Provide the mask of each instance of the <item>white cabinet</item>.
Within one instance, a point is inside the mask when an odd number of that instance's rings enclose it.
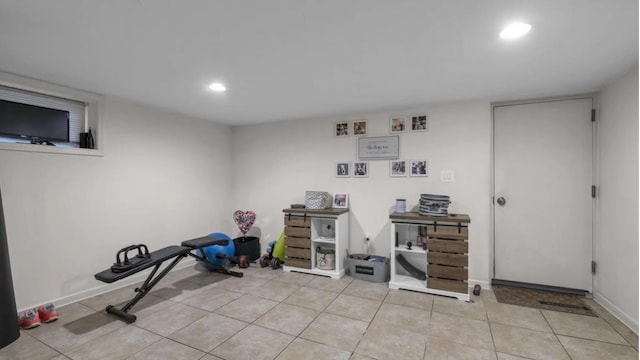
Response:
[[[389,287],[393,289],[404,289],[454,297],[463,300],[469,300],[468,277],[468,225],[471,221],[467,215],[459,214],[451,214],[445,217],[422,216],[417,213],[410,212],[401,214],[397,213],[390,214],[391,262]]]
[[[336,279],[343,277],[345,273],[344,264],[349,242],[349,216],[348,209],[326,209],[322,210],[300,209],[284,209],[285,239],[285,261],[283,271],[293,271],[326,276]]]

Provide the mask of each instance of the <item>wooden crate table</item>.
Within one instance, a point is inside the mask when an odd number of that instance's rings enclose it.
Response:
[[[446,216],[423,216],[415,212],[395,213],[390,215],[391,227],[391,274],[389,287],[393,289],[405,289],[454,297],[463,300],[469,300],[468,275],[468,226],[470,219],[468,215],[462,214],[450,214]],[[408,262],[410,266],[403,267],[398,260],[400,256],[404,262]],[[416,277],[416,273],[424,274],[425,280],[420,276]],[[426,245],[420,246],[422,241],[426,241]],[[407,247],[409,242],[413,243],[411,248]]]

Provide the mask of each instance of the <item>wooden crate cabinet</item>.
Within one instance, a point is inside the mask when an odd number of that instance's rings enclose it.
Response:
[[[451,214],[446,217],[436,217],[422,216],[415,212],[402,213],[394,213],[390,215],[391,227],[391,273],[389,287],[393,289],[405,289],[454,297],[463,300],[469,300],[468,275],[468,226],[470,219],[468,215],[460,214]],[[425,272],[426,280],[419,280],[398,263],[397,255],[402,255],[409,263],[421,271]],[[416,245],[417,236],[426,234],[426,249]],[[409,250],[407,244],[410,240],[413,246]]]
[[[293,271],[328,276],[335,279],[343,277],[345,272],[344,263],[348,248],[349,220],[348,209],[328,209],[322,210],[300,209],[284,209],[285,241],[285,261],[283,271]],[[316,263],[316,252],[318,247],[325,249],[333,249],[335,256],[335,266],[334,270],[320,269]],[[329,229],[333,236],[326,236]]]

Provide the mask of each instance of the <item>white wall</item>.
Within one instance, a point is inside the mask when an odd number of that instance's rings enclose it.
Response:
[[[294,122],[284,122],[233,128],[161,111],[107,97],[104,106],[104,157],[0,150],[0,177],[16,298],[19,310],[53,300],[60,304],[107,289],[92,276],[112,263],[117,249],[132,243],[144,242],[154,249],[214,231],[240,235],[230,216],[235,209],[256,211],[257,222],[251,233],[260,236],[263,249],[283,231],[283,207],[303,202],[305,190],[343,191],[350,194],[350,251],[360,252],[365,233],[371,235],[373,253],[387,255],[390,249],[388,214],[393,211],[396,198],[406,198],[410,208],[416,205],[421,192],[451,195],[451,212],[470,214],[470,280],[487,286],[491,277],[490,194],[491,113],[488,101]],[[595,254],[599,269],[594,282],[595,298],[637,331],[638,301],[638,76],[637,70],[608,86],[601,94],[598,153],[600,194],[598,200]],[[335,178],[335,162],[356,160],[356,137],[340,138],[333,137],[334,121],[367,118],[370,136],[387,135],[389,115],[424,113],[429,114],[429,132],[400,134],[401,159],[429,159],[431,176],[424,178],[390,178],[388,161],[371,161],[369,178]],[[438,180],[442,169],[455,171],[455,183],[443,183]]]
[[[365,234],[369,234],[372,242],[372,253],[389,256],[390,247],[388,215],[395,209],[395,198],[407,198],[407,208],[417,205],[420,193],[446,194],[451,196],[450,213],[467,213],[471,216],[470,235],[470,279],[488,285],[491,275],[491,252],[489,232],[490,210],[490,142],[491,126],[490,105],[487,101],[465,104],[441,106],[384,113],[356,114],[347,118],[331,118],[297,122],[283,122],[234,128],[234,204],[236,209],[256,211],[257,217],[256,226],[260,232],[263,250],[270,241],[277,240],[284,228],[282,209],[293,203],[304,203],[305,190],[314,190],[350,193],[350,252],[361,252]],[[335,178],[335,162],[356,160],[356,137],[338,138],[333,136],[334,122],[338,120],[368,119],[368,136],[389,135],[389,115],[408,115],[427,111],[429,118],[429,132],[407,133],[400,135],[400,155],[402,159],[428,159],[430,164],[430,176],[426,178],[409,177],[403,178],[389,177],[389,160],[370,161],[370,173],[368,178]],[[445,183],[438,180],[442,169],[454,170],[455,182]]]
[[[597,271],[594,281],[594,298],[622,320],[637,333],[638,329],[638,207],[638,166],[639,162],[638,153],[638,69],[636,68],[630,73],[606,87],[600,94],[600,117],[598,123],[598,177],[599,195],[597,201],[597,219],[595,257],[597,264]]]
[[[0,150],[0,179],[17,307],[22,309],[51,301],[61,304],[106,289],[105,284],[94,280],[94,274],[110,266],[118,249],[133,243],[145,243],[152,250],[216,231],[230,231],[230,188],[232,133],[230,127],[171,114],[107,97],[104,106],[104,157],[99,157]]]

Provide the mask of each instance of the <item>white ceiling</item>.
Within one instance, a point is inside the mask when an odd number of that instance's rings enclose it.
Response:
[[[486,99],[495,101],[529,97],[571,94],[597,90],[630,69],[638,60],[638,0],[625,0],[237,0],[0,0],[0,70],[88,91],[115,96],[204,119],[235,125],[250,124],[282,120],[305,119]],[[515,19],[531,23],[533,30],[520,41],[504,41],[497,36],[502,27]],[[216,80],[226,83],[228,92],[216,95],[206,89],[209,82]]]

